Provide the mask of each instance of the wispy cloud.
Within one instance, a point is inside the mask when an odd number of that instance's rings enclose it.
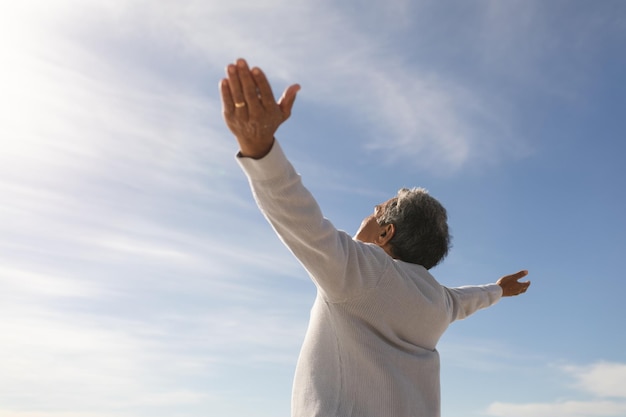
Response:
[[[140,3],[104,2],[75,3],[54,1],[55,7],[26,2],[10,10],[15,25],[0,25],[12,36],[2,37],[3,61],[0,134],[0,190],[4,198],[0,207],[0,285],[0,370],[1,416],[91,416],[124,415],[131,408],[157,409],[150,415],[171,415],[172,406],[211,408],[222,369],[237,349],[239,361],[250,364],[293,362],[305,318],[293,312],[301,295],[283,301],[271,288],[285,276],[303,274],[260,218],[233,158],[235,145],[222,126],[219,103],[202,89],[189,86],[206,80],[174,80],[165,67],[147,57],[122,59],[125,52],[110,45],[134,37],[133,25],[151,24],[135,14]],[[260,308],[267,303],[277,306],[260,316],[248,308]],[[246,242],[264,236],[272,240],[258,248]],[[98,22],[116,23],[99,33]],[[217,77],[209,87],[215,95]],[[81,26],[94,22],[92,29]]]
[[[492,99],[469,85],[463,86],[449,75],[428,70],[428,65],[414,66],[408,65],[404,56],[386,45],[387,40],[361,27],[349,10],[318,2],[288,2],[281,0],[251,4],[244,2],[217,4],[189,0],[174,7],[145,7],[144,26],[148,22],[162,34],[175,39],[205,62],[207,70],[221,76],[224,65],[240,55],[247,57],[253,65],[261,65],[276,83],[277,90],[282,84],[298,82],[303,85],[302,98],[318,105],[334,107],[344,114],[343,123],[347,125],[360,125],[359,133],[366,137],[354,145],[383,151],[392,160],[420,155],[417,166],[431,171],[452,172],[473,161],[497,160],[517,152],[528,152],[523,143],[513,140],[513,135],[507,123],[508,114],[504,114]],[[371,5],[383,16],[390,13],[390,9],[383,3]],[[392,28],[398,24],[397,18],[378,23]],[[408,6],[402,2],[395,2],[394,10],[405,10]]]
[[[191,358],[179,350],[180,346],[160,342],[152,333],[155,324],[143,321],[105,319],[101,316],[55,312],[30,305],[25,309],[13,308],[9,311],[3,307],[4,318],[0,323],[2,347],[2,376],[0,386],[3,393],[3,409],[12,405],[25,411],[29,409],[74,411],[98,409],[104,411],[139,405],[166,405],[193,403],[206,397],[207,392],[191,392],[178,383],[181,377],[190,373],[210,372],[213,359],[209,353]],[[192,361],[198,365],[195,370],[184,365]],[[13,319],[6,318],[6,313],[12,313]]]

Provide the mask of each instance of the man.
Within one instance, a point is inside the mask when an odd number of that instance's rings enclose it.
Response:
[[[287,88],[277,103],[268,82],[260,68],[250,69],[243,59],[227,67],[227,78],[220,83],[224,119],[239,143],[240,150],[237,160],[246,174],[259,207],[280,237],[306,269],[317,287],[317,295],[297,366],[292,395],[292,417],[436,417],[440,415],[439,360],[436,344],[448,325],[498,301],[500,297],[517,295],[525,292],[531,282],[518,282],[528,271],[523,271],[503,277],[495,284],[450,289],[440,285],[427,270],[445,258],[449,248],[449,236],[445,209],[422,189],[401,189],[395,197],[376,207],[373,214],[364,219],[354,239],[333,227],[323,216],[318,206],[283,153],[274,135],[280,125],[289,118],[299,88],[296,84]]]

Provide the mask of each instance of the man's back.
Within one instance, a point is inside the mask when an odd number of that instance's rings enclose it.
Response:
[[[345,302],[328,302],[319,292],[311,313],[310,323],[298,363],[294,385],[292,412],[293,417],[308,416],[439,416],[439,359],[435,344],[449,323],[446,294],[425,269],[418,266],[399,262],[389,260],[389,265],[377,287]],[[410,278],[399,275],[397,269],[406,271]]]

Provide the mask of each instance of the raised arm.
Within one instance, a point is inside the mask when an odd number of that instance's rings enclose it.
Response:
[[[299,88],[297,84],[288,87],[277,103],[267,80],[259,68],[248,69],[247,62],[241,59],[227,67],[228,78],[221,81],[220,90],[222,98],[224,119],[239,143],[240,151],[237,160],[247,176],[257,204],[280,238],[307,270],[326,298],[331,301],[339,301],[349,299],[374,286],[379,282],[385,268],[390,267],[391,259],[380,247],[354,241],[351,236],[338,230],[324,217],[315,199],[302,183],[301,179],[282,151],[279,143],[275,141],[274,134],[278,128],[289,116]]]

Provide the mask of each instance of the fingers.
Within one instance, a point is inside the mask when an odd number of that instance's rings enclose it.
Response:
[[[223,79],[220,83],[220,89],[222,104],[222,109],[224,114],[231,114],[234,112],[235,108],[233,100],[231,93],[228,79]]]
[[[503,290],[503,296],[514,296],[522,294],[526,292],[531,283],[530,281],[522,282],[518,280],[528,275],[528,270],[522,270],[516,273],[504,276],[498,280],[497,284],[501,286]]]
[[[259,92],[255,81],[245,60],[241,59],[238,59],[236,64],[237,68],[237,73],[239,77],[243,96],[250,112],[255,113],[260,109],[260,101]]]
[[[531,283],[530,281],[523,282],[519,282],[519,278],[520,279],[528,275],[528,270],[522,270],[510,276],[512,280],[514,293],[511,295],[518,295],[522,294],[526,292]]]
[[[276,102],[270,85],[264,73],[257,67],[250,70],[247,63],[244,59],[240,59],[226,67],[227,78],[220,83],[220,88],[224,115],[228,123],[243,123],[256,129],[260,126],[263,134],[273,135],[279,125],[289,118],[297,93],[300,89],[299,85],[295,84],[287,88],[280,99]]]
[[[258,90],[259,98],[264,108],[269,108],[277,103],[276,102],[272,90],[268,81],[265,75],[260,68],[256,67],[252,69],[252,75],[254,79],[255,84]]]
[[[518,288],[520,292],[525,292],[526,290],[530,285],[530,281],[523,282],[519,282],[520,279],[528,275],[528,271],[527,270],[523,270],[508,276],[508,277],[513,284]]]
[[[510,277],[516,280],[518,280],[528,275],[528,271],[526,270],[522,270],[514,274],[510,275]]]
[[[528,275],[528,271],[526,270],[522,270],[522,271],[502,277],[502,280],[505,281],[513,283],[513,282],[518,283],[518,280]]]
[[[262,71],[256,67],[251,71],[248,66],[247,62],[243,59],[238,59],[235,64],[232,64],[227,67],[228,78],[231,96],[236,110],[247,111],[252,115],[257,114],[261,111],[261,107],[267,109],[271,109],[276,103],[270,85]]]
[[[234,111],[243,113],[243,112],[247,111],[246,106],[246,102],[243,91],[239,71],[235,65],[232,64],[227,67],[228,84],[230,91],[230,95],[233,102]]]
[[[285,120],[289,117],[296,98],[296,96],[301,87],[297,83],[287,88],[284,92],[280,99],[279,98],[278,104],[285,119]]]

